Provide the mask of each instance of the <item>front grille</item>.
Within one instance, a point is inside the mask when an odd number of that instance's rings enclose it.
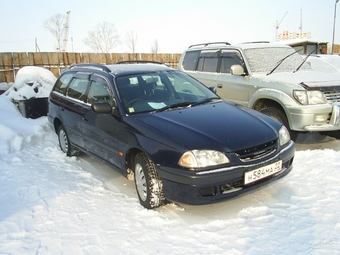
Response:
[[[247,162],[259,159],[270,155],[276,152],[277,148],[277,140],[272,140],[272,141],[256,146],[241,150],[236,152],[236,154],[242,162]]]
[[[328,103],[331,103],[340,102],[340,91],[323,91],[325,96]]]

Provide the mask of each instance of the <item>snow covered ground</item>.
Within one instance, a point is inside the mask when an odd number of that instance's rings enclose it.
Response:
[[[139,203],[133,181],[129,181],[113,170],[84,154],[77,157],[68,158],[59,150],[57,138],[48,125],[47,116],[35,120],[23,118],[7,95],[3,94],[0,98],[0,254],[173,254],[340,254],[340,170],[340,142],[336,140],[316,134],[299,136],[293,171],[286,177],[256,192],[231,200],[215,204],[202,206],[193,206],[170,204],[155,210],[146,210]]]

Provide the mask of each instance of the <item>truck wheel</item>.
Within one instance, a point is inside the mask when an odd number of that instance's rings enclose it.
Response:
[[[64,125],[60,125],[57,132],[59,143],[61,149],[66,155],[70,157],[73,156],[78,156],[80,151],[71,146],[69,139],[65,130],[63,126]]]
[[[291,130],[289,126],[287,118],[284,113],[280,110],[274,107],[267,107],[262,109],[258,112],[260,112],[278,121],[284,125],[288,130],[290,134],[291,140],[296,141],[298,134],[298,132]]]
[[[137,192],[141,205],[148,209],[152,209],[161,206],[165,203],[165,199],[162,182],[159,177],[154,165],[150,159],[149,159],[145,153],[139,153],[135,156],[134,163],[134,168],[135,184]]]

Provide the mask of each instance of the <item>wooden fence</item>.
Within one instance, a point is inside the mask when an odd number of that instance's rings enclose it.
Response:
[[[19,69],[25,66],[36,66],[43,67],[49,70],[57,77],[59,77],[61,71],[66,67],[72,64],[80,63],[114,64],[120,61],[135,60],[149,60],[162,62],[176,69],[181,54],[158,54],[136,53],[132,54],[128,53],[84,53],[62,52],[24,52],[18,53],[6,52],[4,53],[0,53],[0,82],[5,82],[7,83],[14,82],[16,75]]]

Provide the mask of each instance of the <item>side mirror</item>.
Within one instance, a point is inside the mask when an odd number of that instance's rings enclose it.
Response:
[[[112,105],[113,103],[112,107],[111,104],[107,102],[96,102],[91,105],[91,107],[92,111],[93,111],[100,114],[104,114],[113,113],[113,115],[116,111],[116,101],[114,100],[112,100]]]
[[[231,73],[232,75],[241,76],[245,74],[243,67],[240,65],[232,65],[230,69],[231,69]]]
[[[217,91],[215,86],[210,86],[212,87],[209,87],[207,88],[216,94]]]
[[[93,111],[97,113],[103,113],[103,114],[107,113],[111,113],[112,109],[111,105],[107,102],[96,102],[91,105],[92,112]]]

